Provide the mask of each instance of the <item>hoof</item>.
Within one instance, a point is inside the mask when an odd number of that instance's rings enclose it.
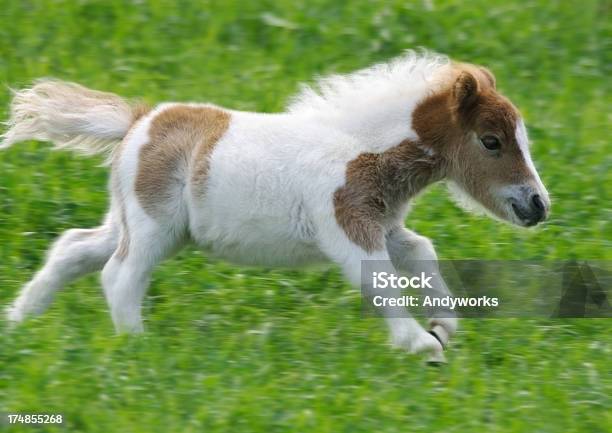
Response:
[[[438,367],[448,363],[445,356],[443,352],[439,351],[441,352],[435,352],[430,355],[426,361],[426,364],[429,366]]]
[[[422,331],[417,335],[415,336],[409,334],[400,337],[392,339],[392,346],[405,350],[411,354],[428,353],[438,353],[443,351],[443,346],[437,338],[428,332]]]

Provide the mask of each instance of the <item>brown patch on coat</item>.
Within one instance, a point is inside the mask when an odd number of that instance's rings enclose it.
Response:
[[[228,128],[231,114],[218,108],[210,106],[197,107],[186,105],[176,105],[163,110],[152,121],[149,131],[150,141],[141,147],[139,166],[135,184],[135,191],[139,201],[144,210],[153,217],[168,216],[167,204],[171,201],[175,193],[185,185],[191,172],[191,180],[196,188],[202,188],[208,172],[209,165],[208,158],[215,145]]]
[[[440,172],[439,159],[434,155],[428,154],[425,148],[419,146],[419,143],[410,140],[406,140],[398,145],[382,153],[365,153],[350,161],[347,167],[345,184],[334,193],[333,200],[336,220],[350,240],[369,253],[383,249],[385,244],[385,227],[387,222],[396,221],[401,215],[401,210],[408,200],[427,185],[437,179]]]

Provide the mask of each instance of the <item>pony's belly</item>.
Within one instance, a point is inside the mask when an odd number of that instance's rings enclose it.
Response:
[[[221,239],[198,242],[201,248],[213,256],[236,264],[277,267],[298,267],[326,262],[325,257],[314,243],[309,243],[288,239],[277,239],[273,242],[259,239],[253,243],[243,239],[239,242],[233,242]]]
[[[228,193],[225,200],[212,200],[210,196],[192,215],[190,226],[192,237],[200,247],[211,252],[215,256],[237,263],[253,265],[276,266],[299,266],[324,261],[324,256],[319,249],[315,237],[315,227],[306,212],[303,203],[299,201],[293,201],[279,194],[270,196],[254,192],[250,197],[250,201],[239,193]]]

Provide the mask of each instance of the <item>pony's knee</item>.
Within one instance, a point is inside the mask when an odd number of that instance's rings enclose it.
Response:
[[[110,256],[116,243],[116,237],[112,226],[103,226],[93,229],[70,229],[63,233],[50,250],[50,258],[57,257],[55,258],[70,257],[76,257],[80,259],[92,258],[100,256],[106,256],[106,261]]]
[[[99,227],[101,228],[88,230],[74,229],[67,232],[52,251],[49,257],[50,262],[54,264],[54,268],[58,273],[66,275],[67,278],[75,278],[83,274],[95,271],[99,271],[109,259],[115,247],[116,243],[111,228],[105,227]]]
[[[63,252],[70,248],[71,245],[88,235],[82,232],[86,231],[83,229],[69,229],[62,233],[55,241],[49,249],[47,253],[47,259],[53,258],[55,256],[62,255]]]
[[[437,261],[437,256],[433,244],[429,238],[423,236],[402,228],[394,230],[388,235],[386,245],[392,260],[401,268],[411,267],[409,262],[418,260],[431,261]]]
[[[52,247],[52,251],[62,250],[60,249],[68,248],[73,245],[78,243],[90,241],[94,236],[100,232],[100,228],[92,229],[82,229],[74,228],[65,231],[56,241]]]
[[[413,247],[415,251],[415,255],[424,260],[437,260],[437,255],[432,241],[428,238],[424,236],[420,235],[415,235],[413,242]]]

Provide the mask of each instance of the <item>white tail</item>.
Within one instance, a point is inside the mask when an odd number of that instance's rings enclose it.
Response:
[[[83,154],[110,153],[114,147],[126,134],[133,122],[145,112],[142,106],[132,105],[122,98],[114,94],[92,90],[77,84],[50,79],[44,79],[36,82],[33,87],[15,92],[10,111],[10,118],[7,123],[8,129],[2,136],[0,149],[9,147],[14,143],[30,139],[53,142],[56,148],[69,148]]]

